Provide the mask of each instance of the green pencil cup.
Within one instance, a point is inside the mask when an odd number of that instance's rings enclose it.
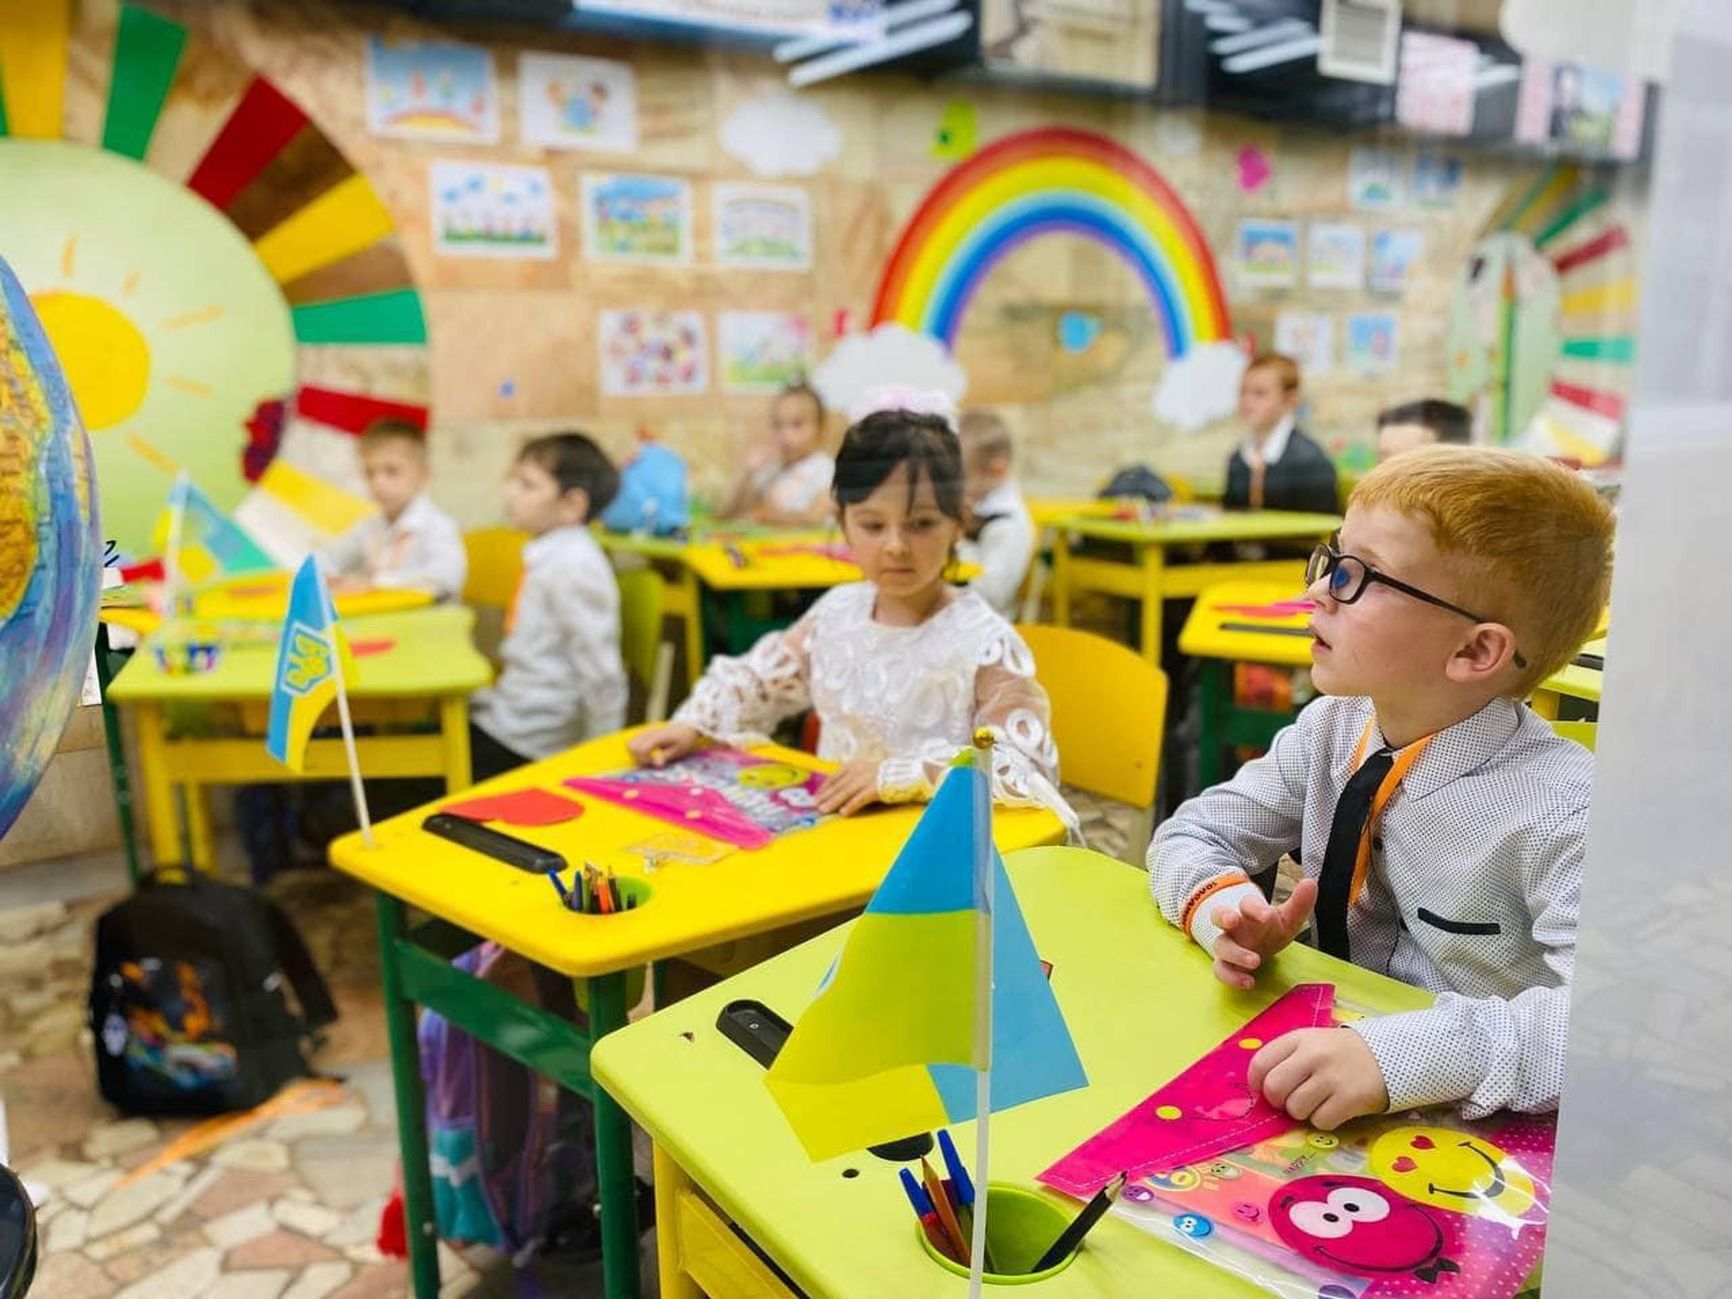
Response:
[[[995,1184],[988,1186],[986,1231],[989,1256],[998,1270],[984,1273],[984,1281],[990,1285],[1026,1285],[1046,1280],[1065,1270],[1076,1257],[1075,1251],[1050,1268],[1037,1272],[1028,1272],[1054,1242],[1074,1216],[1042,1196],[1019,1187]],[[970,1270],[940,1254],[917,1223],[914,1234],[930,1260],[946,1270],[966,1280]]]

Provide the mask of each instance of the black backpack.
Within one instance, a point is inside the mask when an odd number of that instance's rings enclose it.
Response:
[[[277,905],[253,889],[222,883],[193,870],[182,883],[147,876],[135,894],[105,912],[97,922],[89,1012],[101,1093],[117,1110],[139,1114],[207,1114],[249,1108],[271,1097],[287,1080],[312,1074],[302,1053],[302,1039],[336,1020],[336,1009],[299,933]],[[292,1011],[285,995],[285,981],[293,990],[299,1013]]]
[[[1145,465],[1139,463],[1117,471],[1099,494],[1101,499],[1122,498],[1141,498],[1157,504],[1167,502],[1173,495],[1171,487],[1161,476]]]

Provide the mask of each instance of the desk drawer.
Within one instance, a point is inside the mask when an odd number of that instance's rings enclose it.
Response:
[[[796,1299],[796,1292],[788,1288],[732,1229],[725,1219],[695,1191],[687,1187],[679,1192],[676,1215],[681,1267],[711,1299]]]

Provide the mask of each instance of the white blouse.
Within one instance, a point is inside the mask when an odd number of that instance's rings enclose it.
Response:
[[[829,590],[793,627],[764,636],[744,657],[716,657],[674,718],[725,744],[761,744],[778,721],[813,707],[822,722],[818,756],[840,763],[861,759],[878,761],[878,796],[887,803],[928,800],[957,752],[970,744],[975,728],[986,725],[994,735],[992,786],[995,800],[1006,804],[1049,806],[1075,831],[1076,816],[1058,793],[1058,757],[1046,693],[1035,678],[1033,655],[1014,629],[972,589],[960,592],[917,627],[889,626],[873,620],[877,588],[863,581]]]

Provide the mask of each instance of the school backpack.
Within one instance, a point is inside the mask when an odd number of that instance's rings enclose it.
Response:
[[[1171,487],[1162,477],[1147,466],[1139,463],[1119,470],[1099,493],[1101,499],[1122,498],[1139,498],[1156,503],[1167,502],[1173,495]]]
[[[656,442],[645,440],[633,457],[621,467],[618,492],[600,517],[607,530],[619,533],[645,532],[655,535],[666,535],[686,528],[690,521],[686,466],[677,454]]]
[[[422,1014],[417,1034],[425,1097],[435,1217],[440,1238],[491,1245],[520,1262],[563,1235],[575,1219],[588,1216],[596,1189],[591,1108],[577,1096],[470,1036],[433,1011]],[[569,1021],[578,1017],[571,981],[488,942],[459,955],[452,964],[477,978],[504,986],[515,995]]]
[[[217,1113],[253,1107],[272,1096],[287,1080],[310,1075],[301,1041],[337,1018],[327,986],[315,967],[300,935],[277,905],[251,888],[223,883],[193,870],[179,883],[151,874],[134,893],[98,918],[88,1011],[101,1093],[108,1102],[125,1113],[160,1115]],[[284,992],[293,989],[294,1009]]]

